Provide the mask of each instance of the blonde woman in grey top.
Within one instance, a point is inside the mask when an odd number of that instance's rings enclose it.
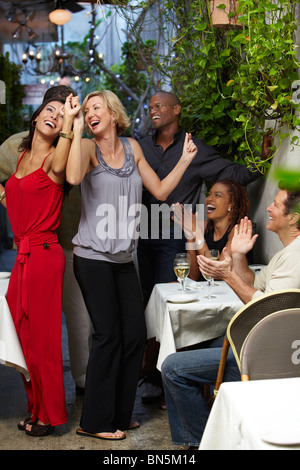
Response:
[[[126,437],[124,430],[137,428],[139,423],[131,421],[137,384],[146,338],[146,332],[142,300],[138,281],[131,255],[138,239],[136,222],[141,202],[143,184],[158,200],[165,200],[178,183],[197,151],[190,134],[186,134],[182,156],[174,169],[162,182],[148,164],[139,145],[134,139],[118,137],[129,127],[129,120],[120,101],[114,93],[105,90],[89,94],[83,102],[84,120],[81,112],[75,117],[73,129],[74,134],[67,166],[67,181],[74,185],[81,183],[82,199],[82,212],[78,232],[74,239],[74,271],[84,297],[94,328],[94,333],[87,372],[84,401],[80,425],[77,434],[94,438],[119,440]],[[82,139],[84,122],[92,133],[94,139]]]

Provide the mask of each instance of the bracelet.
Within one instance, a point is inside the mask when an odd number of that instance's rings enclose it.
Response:
[[[64,133],[60,131],[60,134],[59,132],[60,137],[66,138],[72,140],[73,138],[73,131],[72,131],[69,133]]]
[[[0,195],[0,202],[6,197],[5,193],[5,189]]]

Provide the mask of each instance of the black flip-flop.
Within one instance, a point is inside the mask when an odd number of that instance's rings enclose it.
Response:
[[[125,429],[126,431],[138,429],[140,426],[141,425],[137,422],[133,422],[132,424],[135,424],[131,426],[131,425],[127,428]]]

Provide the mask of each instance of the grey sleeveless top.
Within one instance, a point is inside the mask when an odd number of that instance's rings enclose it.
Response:
[[[132,261],[132,252],[137,246],[142,193],[142,181],[135,163],[132,148],[127,138],[121,138],[125,156],[124,163],[120,169],[111,168],[104,160],[100,150],[96,144],[96,152],[99,165],[87,174],[81,183],[81,217],[77,234],[72,241],[74,245],[74,253],[81,257],[122,263]]]

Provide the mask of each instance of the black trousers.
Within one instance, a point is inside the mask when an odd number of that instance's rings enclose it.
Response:
[[[92,433],[103,432],[114,432],[118,429],[123,430],[129,427],[134,404],[138,380],[146,338],[146,330],[143,304],[137,274],[133,263],[115,263],[86,259],[74,255],[74,272],[82,292],[93,325],[94,331],[87,371],[83,407],[80,425],[85,430]]]

